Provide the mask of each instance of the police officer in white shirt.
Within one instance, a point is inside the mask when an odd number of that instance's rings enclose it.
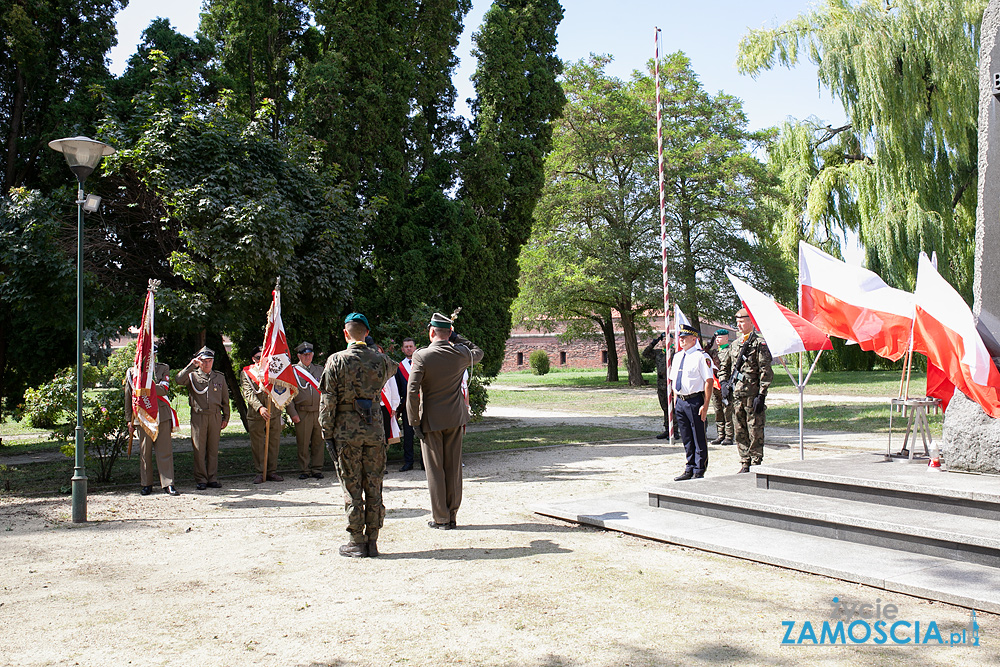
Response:
[[[704,477],[708,461],[708,451],[705,424],[714,385],[714,376],[709,357],[700,346],[697,330],[690,325],[679,325],[678,337],[681,348],[674,356],[670,370],[669,378],[676,395],[675,420],[686,452],[686,464],[684,472],[674,479],[678,481]]]

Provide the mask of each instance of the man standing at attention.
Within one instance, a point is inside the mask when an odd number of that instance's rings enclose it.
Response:
[[[766,394],[773,378],[772,357],[764,339],[755,332],[753,323],[746,309],[740,309],[736,315],[736,323],[741,335],[740,339],[728,347],[729,354],[723,355],[723,364],[719,371],[720,382],[730,384],[732,388],[734,438],[739,450],[741,468],[737,473],[749,473],[751,465],[761,465],[763,457]]]
[[[155,400],[158,407],[158,423],[156,440],[152,440],[144,428],[140,425],[139,434],[141,495],[148,495],[152,492],[153,476],[153,454],[155,449],[156,465],[163,492],[173,496],[180,495],[174,485],[174,474],[172,442],[171,435],[173,428],[174,413],[168,400],[169,378],[169,368],[166,364],[154,363]],[[133,401],[133,395],[135,379],[135,368],[128,368],[125,384],[125,405],[129,415],[128,426],[130,441],[133,436],[135,416]],[[153,348],[154,354],[156,349],[155,344]]]
[[[700,346],[697,329],[687,324],[681,324],[678,329],[680,349],[673,359],[670,369],[669,379],[673,384],[677,397],[675,409],[675,422],[684,446],[686,457],[685,471],[674,480],[680,481],[704,477],[708,461],[708,450],[705,431],[705,423],[714,385],[714,375],[709,357]]]
[[[347,557],[378,557],[377,538],[384,521],[385,509],[382,497],[382,486],[386,463],[386,442],[379,402],[381,389],[394,373],[398,364],[387,355],[378,351],[369,335],[369,322],[363,314],[351,313],[345,318],[344,333],[348,348],[329,356],[320,381],[321,403],[321,419],[324,438],[336,463],[344,495],[350,541],[339,549],[340,555]]]
[[[402,342],[402,351],[406,357],[400,362],[396,375],[396,381],[401,399],[400,410],[403,435],[402,442],[404,462],[399,472],[404,472],[414,469],[414,431],[407,418],[406,405],[406,389],[412,364],[412,358],[416,348],[415,341],[411,338],[404,338]],[[423,468],[422,462],[419,467]]]
[[[188,387],[191,416],[191,432],[193,455],[193,471],[197,491],[209,488],[222,488],[217,478],[219,440],[221,432],[228,424],[230,413],[229,391],[223,373],[213,370],[214,351],[204,346],[190,363],[177,374],[177,383]]]
[[[434,313],[429,324],[430,345],[413,353],[406,398],[406,413],[416,437],[422,440],[422,453],[431,500],[432,520],[427,524],[432,528],[451,529],[456,527],[456,517],[462,498],[462,442],[464,425],[469,421],[469,413],[461,389],[463,373],[483,358],[483,351],[454,331],[452,321],[439,313]]]
[[[241,391],[247,405],[247,422],[254,464],[257,474],[252,483],[258,484],[268,481],[280,482],[285,480],[277,472],[278,459],[282,426],[281,411],[269,400],[270,384],[260,388],[258,379],[262,371],[258,365],[262,355],[261,349],[258,345],[252,352],[253,363],[243,368],[240,379]],[[264,470],[265,448],[267,453],[266,470]]]
[[[715,388],[713,392],[713,403],[717,433],[717,437],[709,444],[728,446],[733,444],[733,403],[723,401],[721,389]],[[718,329],[715,333],[715,344],[710,351],[710,355],[717,369],[722,369],[723,360],[728,353],[729,343],[729,329]]]
[[[317,479],[323,479],[324,445],[321,426],[319,420],[320,394],[317,388],[324,368],[312,363],[314,356],[314,350],[311,343],[303,342],[296,348],[298,363],[294,368],[298,389],[297,393],[286,409],[295,427],[300,471],[299,479],[304,480],[311,476]]]

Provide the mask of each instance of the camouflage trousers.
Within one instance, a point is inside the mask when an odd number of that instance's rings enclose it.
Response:
[[[386,468],[386,444],[371,438],[366,438],[361,441],[335,440],[336,445],[330,453],[335,462],[344,495],[345,509],[348,523],[347,530],[350,534],[352,543],[361,543],[376,539],[384,521],[385,509],[382,495],[383,479]]]
[[[668,416],[669,412],[669,392],[670,390],[668,378],[664,377],[658,377],[657,382],[657,394],[660,405],[663,412],[664,420],[664,429],[669,430],[669,420]]]
[[[754,415],[753,406],[755,396],[736,399],[732,402],[733,408],[733,417],[734,439],[737,444],[741,463],[745,464],[758,465],[762,462],[764,451],[764,428],[766,411]]]
[[[729,405],[724,405],[722,398],[722,393],[720,389],[716,388],[713,392],[713,404],[715,415],[715,422],[717,430],[717,436],[720,436],[729,441],[733,441],[734,437],[733,417],[734,403],[730,401]]]

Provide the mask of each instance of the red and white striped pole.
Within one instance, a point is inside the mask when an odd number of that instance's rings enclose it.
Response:
[[[658,161],[659,203],[661,237],[661,247],[664,305],[664,332],[670,331],[669,322],[670,317],[666,233],[665,202],[665,193],[663,161],[662,120],[660,98],[659,58],[659,47],[661,30],[656,26],[655,31],[655,58],[654,63],[656,94],[656,117]],[[671,446],[674,439],[674,393],[668,380],[668,434]],[[664,352],[668,371],[672,355],[672,347],[674,343],[668,336],[664,342]]]

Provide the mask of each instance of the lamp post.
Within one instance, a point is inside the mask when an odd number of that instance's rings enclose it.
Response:
[[[84,431],[82,417],[83,395],[82,365],[83,345],[83,214],[85,203],[88,210],[96,210],[97,203],[87,201],[84,197],[84,182],[97,166],[103,156],[114,154],[115,149],[107,144],[82,136],[59,139],[49,142],[49,147],[63,154],[70,168],[78,179],[77,203],[78,207],[77,301],[77,339],[76,364],[77,394],[76,398],[77,418],[75,433],[75,460],[74,475],[71,479],[72,497],[72,522],[77,523],[87,522],[87,481],[84,462]]]

